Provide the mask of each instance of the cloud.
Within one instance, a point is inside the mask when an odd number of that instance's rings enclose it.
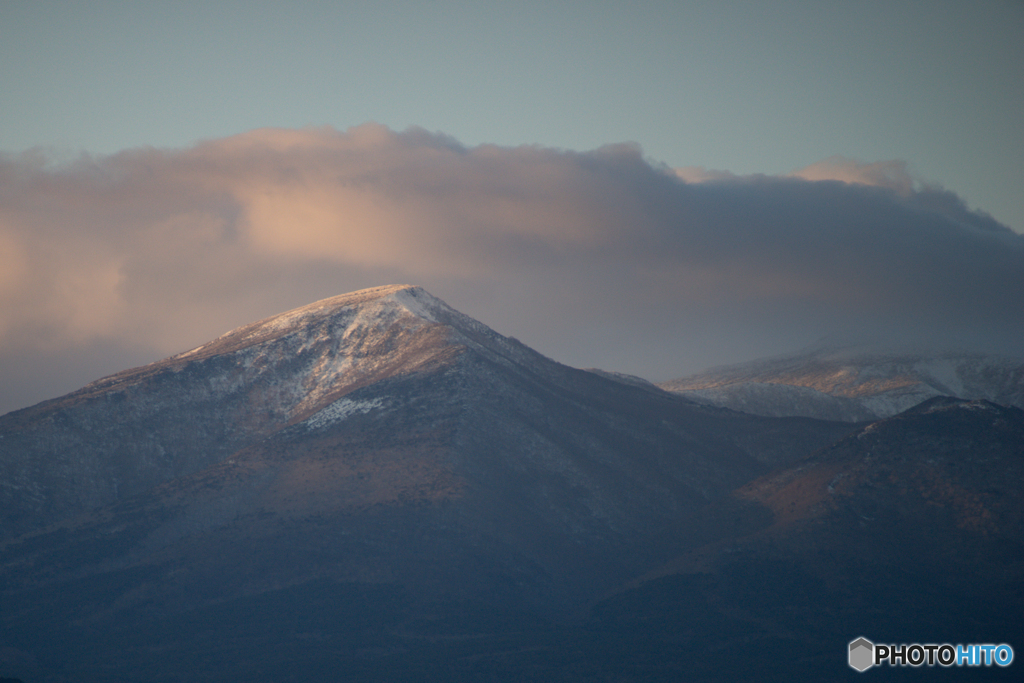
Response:
[[[913,182],[902,162],[862,164],[835,157],[786,177],[742,176],[700,169],[671,170],[649,162],[635,145],[613,145],[584,153],[538,147],[464,146],[446,136],[414,128],[400,133],[371,123],[352,129],[259,130],[178,150],[140,149],[54,166],[39,152],[0,158],[0,366],[19,366],[18,395],[0,397],[0,411],[43,398],[32,394],[30,367],[65,367],[63,392],[102,374],[184,350],[246,322],[337,293],[397,281],[420,283],[451,304],[567,363],[593,365],[664,379],[709,365],[789,350],[829,333],[856,332],[1012,349],[1024,331],[1024,238],[981,213],[971,211],[951,192]]]
[[[791,177],[812,181],[822,181],[833,180],[851,184],[859,184],[887,188],[905,197],[910,195],[916,183],[908,171],[906,162],[895,160],[867,163],[863,163],[837,155],[811,165],[791,174]]]
[[[713,170],[702,167],[694,166],[673,169],[674,174],[680,179],[687,183],[699,183],[713,181],[734,180],[738,177],[731,172],[719,170]]]

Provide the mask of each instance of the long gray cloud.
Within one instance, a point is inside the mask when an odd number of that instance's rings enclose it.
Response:
[[[963,344],[1010,352],[1024,335],[1024,238],[984,214],[969,210],[954,193],[914,183],[900,162],[862,164],[834,157],[788,177],[743,176],[693,169],[672,170],[647,161],[634,145],[615,145],[584,153],[536,147],[464,147],[450,138],[416,129],[398,133],[370,124],[353,129],[260,130],[179,150],[141,149],[54,166],[39,152],[0,159],[0,360],[1,412],[74,388],[98,375],[184,350],[245,322],[344,291],[399,281],[421,284],[462,310],[570,365],[593,365],[665,379],[713,364],[790,350],[831,333]]]

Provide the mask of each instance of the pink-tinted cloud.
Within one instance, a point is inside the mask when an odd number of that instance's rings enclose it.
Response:
[[[788,349],[841,329],[859,329],[920,338],[955,337],[1006,348],[1024,326],[1024,248],[1021,236],[965,206],[953,192],[914,185],[901,162],[859,164],[834,157],[788,177],[743,176],[694,169],[672,171],[648,163],[634,145],[615,145],[584,153],[533,147],[465,147],[445,136],[415,129],[397,133],[370,123],[354,129],[259,130],[178,150],[139,149],[51,168],[39,153],[0,159],[0,361],[20,378],[6,383],[22,392],[4,397],[0,410],[35,401],[31,368],[72,368],[37,391],[67,391],[100,374],[183,350],[243,323],[332,294],[392,282],[415,282],[507,334],[513,334],[559,360],[666,378],[705,366]],[[73,371],[76,353],[93,359]]]
[[[819,181],[834,180],[846,183],[857,184],[887,188],[903,196],[909,196],[915,187],[914,180],[908,171],[906,162],[897,160],[863,163],[840,156],[834,156],[792,173],[791,177],[800,178],[811,181]]]

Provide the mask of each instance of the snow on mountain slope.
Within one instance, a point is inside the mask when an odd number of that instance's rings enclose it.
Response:
[[[931,353],[886,349],[878,346],[832,347],[818,346],[799,353],[718,368],[660,384],[660,388],[679,393],[698,402],[766,416],[802,416],[845,421],[864,421],[891,416],[933,397],[942,395],[968,399],[984,399],[1003,405],[1024,407],[1024,361],[970,352]]]
[[[536,365],[549,360],[458,312],[418,287],[394,284],[333,297],[235,329],[202,346],[155,363],[106,377],[66,396],[0,417],[0,508],[4,522],[1,535],[17,533],[42,521],[52,520],[138,492],[169,479],[200,470],[289,425],[311,419],[313,425],[323,425],[379,406],[363,404],[335,404],[348,394],[382,379],[422,372],[449,364],[469,348],[506,364]]]
[[[243,371],[231,377],[211,380],[225,389],[230,382],[248,382],[273,370],[267,407],[293,420],[310,415],[353,387],[385,374],[408,372],[445,354],[454,345],[481,345],[478,339],[490,333],[490,342],[499,346],[504,339],[418,287],[392,284],[325,299],[236,329],[200,347],[153,364],[108,377],[86,387],[83,392],[129,386],[167,368],[179,372],[192,364],[229,355]],[[295,366],[292,372],[279,372],[289,365]]]

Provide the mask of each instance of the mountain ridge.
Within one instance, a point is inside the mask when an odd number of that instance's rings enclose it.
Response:
[[[699,402],[766,416],[804,416],[855,422],[890,417],[932,397],[944,395],[967,399],[985,399],[1004,405],[1024,407],[1024,360],[967,351],[929,352],[888,347],[878,344],[845,346],[834,344],[818,344],[799,352],[714,368],[701,373],[661,383],[658,387],[675,392]]]

